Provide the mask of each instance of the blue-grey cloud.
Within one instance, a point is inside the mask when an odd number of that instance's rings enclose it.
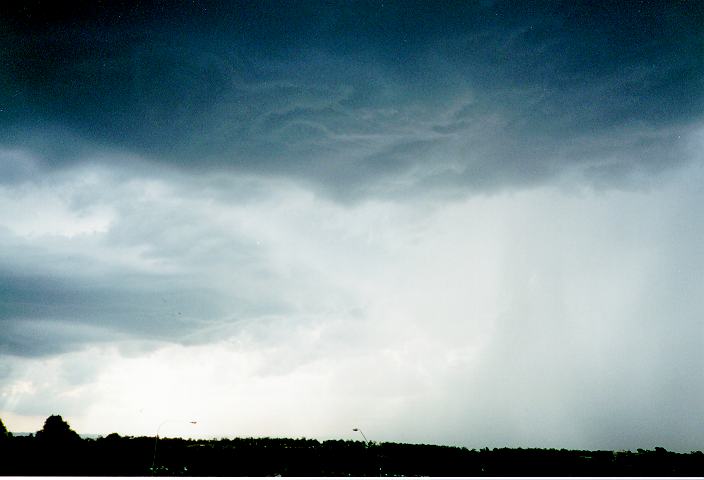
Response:
[[[329,191],[357,197],[394,189],[398,183],[425,188],[451,183],[462,189],[483,189],[540,182],[573,169],[605,168],[617,178],[633,170],[662,170],[684,162],[675,139],[700,120],[704,105],[704,61],[701,57],[703,10],[694,2],[650,2],[625,6],[618,2],[534,3],[520,7],[503,1],[478,4],[393,2],[293,5],[275,2],[198,2],[189,4],[92,7],[86,12],[47,12],[43,5],[22,8],[5,16],[2,141],[12,148],[31,146],[49,168],[79,161],[95,149],[118,149],[191,171],[226,170],[296,178]],[[619,155],[628,143],[629,158]],[[611,165],[614,156],[620,156],[621,165]]]

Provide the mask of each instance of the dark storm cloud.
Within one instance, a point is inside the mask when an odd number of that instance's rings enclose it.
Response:
[[[188,344],[208,342],[224,331],[232,331],[240,320],[278,314],[293,309],[285,295],[306,282],[299,279],[282,279],[275,261],[267,257],[268,252],[253,229],[249,207],[257,209],[264,200],[262,186],[243,180],[198,177],[197,182],[177,175],[136,179],[114,170],[101,174],[91,167],[48,175],[17,185],[0,185],[1,222],[0,233],[0,352],[28,356],[45,355],[81,348],[97,342],[143,339],[151,341],[170,341]],[[107,206],[96,215],[107,215],[105,231],[90,225],[91,219],[100,205]],[[20,164],[33,164],[23,152],[11,152]]]
[[[73,276],[25,275],[3,270],[0,274],[0,323],[3,333],[0,343],[0,351],[5,354],[32,356],[52,354],[79,348],[88,344],[132,338],[185,341],[188,334],[205,325],[209,320],[218,316],[218,300],[212,292],[194,291],[193,285],[178,287],[176,281],[112,276],[106,281],[95,278],[77,279]]]
[[[29,147],[49,167],[64,166],[105,148],[127,151],[187,169],[218,169],[295,177],[323,188],[351,195],[375,194],[400,178],[402,185],[492,188],[538,182],[571,169],[585,170],[587,177],[626,176],[634,170],[658,171],[683,161],[677,140],[704,112],[703,4],[684,2],[567,2],[563,3],[347,2],[337,4],[268,2],[139,3],[132,6],[77,5],[66,10],[36,2],[2,15],[2,142],[8,147]]]
[[[145,197],[140,183],[138,195],[113,176],[107,184],[101,182],[92,187],[79,181],[78,189],[68,181],[69,177],[56,175],[44,179],[50,190],[65,192],[64,196],[29,204],[17,213],[18,217],[33,219],[43,205],[63,202],[71,214],[80,216],[89,205],[110,203],[120,217],[111,222],[109,234],[62,237],[60,230],[21,234],[2,226],[0,231],[0,352],[28,356],[43,355],[75,349],[96,342],[109,342],[127,338],[198,343],[211,340],[208,330],[232,324],[241,319],[278,312],[283,306],[271,289],[275,284],[254,243],[232,224],[212,225],[192,197],[200,196],[207,189],[201,185],[192,190],[185,188],[178,189],[178,200],[174,205]],[[7,192],[0,191],[0,200],[26,195],[23,185]],[[66,221],[59,206],[54,212],[61,229]],[[256,199],[256,192],[239,186],[240,193],[245,192]],[[40,183],[30,185],[29,191],[35,194]],[[43,218],[52,221],[51,215],[35,220],[41,228]],[[3,203],[7,213],[13,208]]]

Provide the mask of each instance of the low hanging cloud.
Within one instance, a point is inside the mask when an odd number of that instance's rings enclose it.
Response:
[[[623,8],[616,4],[533,5],[520,8],[500,2],[463,6],[360,3],[353,11],[341,6],[293,7],[239,6],[233,9],[214,2],[185,8],[188,14],[138,7],[133,10],[70,12],[47,20],[55,29],[44,29],[23,10],[5,18],[9,35],[2,139],[8,148],[30,147],[46,169],[88,160],[96,150],[115,149],[193,173],[204,169],[298,179],[341,199],[358,199],[370,195],[391,195],[453,187],[461,191],[481,191],[538,184],[565,174],[583,174],[585,181],[619,183],[642,171],[648,175],[686,163],[681,141],[701,120],[704,65],[699,54],[700,6],[687,2]],[[52,14],[35,12],[39,20]]]

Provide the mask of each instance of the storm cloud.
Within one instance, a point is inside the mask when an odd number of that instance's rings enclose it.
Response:
[[[573,170],[594,180],[609,176],[614,182],[635,172],[656,173],[684,162],[680,139],[701,119],[704,63],[701,54],[702,6],[692,2],[622,4],[618,2],[537,3],[521,6],[503,2],[475,3],[352,2],[347,4],[209,3],[180,4],[173,8],[147,3],[131,7],[101,8],[83,5],[56,12],[40,2],[3,16],[5,32],[2,131],[8,147],[32,147],[48,169],[82,161],[97,149],[117,149],[190,171],[208,169],[300,178],[334,195],[386,194],[415,187],[455,186],[462,191],[539,183]]]
[[[704,223],[701,217],[704,138],[704,8],[697,2],[330,2],[141,2],[108,6],[81,2],[59,8],[38,1],[0,9],[0,389],[0,415],[11,430],[31,430],[59,407],[81,432],[151,434],[164,417],[199,417],[202,436],[278,435],[340,438],[357,426],[376,439],[466,445],[702,449],[703,387],[702,271]]]

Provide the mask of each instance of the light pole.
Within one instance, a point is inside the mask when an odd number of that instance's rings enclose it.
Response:
[[[151,469],[153,475],[155,472],[155,464],[157,452],[157,446],[159,438],[159,433],[162,426],[167,423],[172,422],[186,422],[194,425],[197,424],[197,421],[189,421],[174,419],[168,419],[161,422],[158,427],[155,438],[153,457],[153,461]]]
[[[358,428],[356,427],[352,429],[352,431],[359,432],[362,436],[364,438],[365,444],[367,444],[369,443],[366,437],[363,432]]]
[[[365,441],[365,449],[368,449],[371,445],[371,444],[368,440],[364,434],[361,429],[360,429],[356,427],[351,430],[357,432],[361,434]],[[379,457],[378,460],[379,476],[382,476],[382,472],[381,457]],[[369,453],[369,450],[366,451]],[[381,455],[380,453],[377,455]]]

